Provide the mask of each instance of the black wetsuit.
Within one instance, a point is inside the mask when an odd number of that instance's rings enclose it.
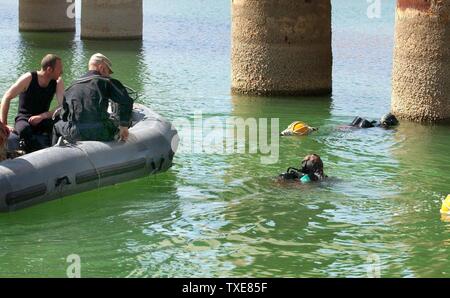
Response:
[[[72,86],[65,91],[63,103],[63,110],[61,116],[62,120],[55,124],[53,135],[53,145],[57,142],[59,137],[62,136],[70,142],[86,140],[107,141],[113,140],[115,135],[118,131],[118,127],[112,120],[107,112],[109,100],[115,102],[118,106],[118,114],[120,126],[129,127],[131,118],[133,102],[124,86],[117,80],[101,76],[97,71],[90,71],[74,82]]]
[[[350,125],[350,126],[360,128],[366,128],[379,127],[380,125],[381,124],[376,121],[370,121],[361,117],[357,116],[355,118]]]
[[[364,128],[381,127],[387,129],[398,125],[399,123],[398,119],[393,115],[393,114],[389,113],[383,116],[380,121],[375,121],[377,120],[371,121],[357,116],[350,125],[350,126],[358,128]]]
[[[39,85],[37,72],[33,71],[32,73],[32,79],[28,88],[25,92],[21,93],[19,99],[19,105],[18,114],[15,119],[15,130],[20,138],[24,140],[26,148],[24,148],[27,152],[31,152],[42,149],[45,147],[50,145],[50,139],[48,139],[48,144],[43,144],[36,138],[36,134],[41,134],[46,133],[51,135],[52,131],[53,123],[51,119],[42,120],[38,125],[32,126],[28,121],[31,116],[35,116],[49,111],[51,102],[56,92],[56,88],[57,84],[56,80],[51,80],[46,88]]]
[[[310,181],[317,181],[325,179],[328,176],[319,173],[317,172],[310,171],[306,169],[302,169],[302,170],[290,167],[286,172],[279,175],[278,178],[281,180],[292,181],[296,181],[300,180],[305,176],[309,176]]]

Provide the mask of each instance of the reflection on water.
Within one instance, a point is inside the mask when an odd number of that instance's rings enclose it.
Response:
[[[74,76],[73,70],[76,67],[73,54],[76,50],[77,46],[77,42],[75,40],[75,33],[38,33],[23,32],[19,33],[20,39],[17,56],[19,59],[17,70],[19,75],[34,70],[40,70],[40,62],[45,55],[50,53],[58,55],[63,59],[64,65],[64,78],[70,78]]]
[[[92,277],[101,276],[124,276],[142,267],[149,269],[145,264],[146,260],[153,261],[153,249],[158,248],[160,239],[165,238],[161,235],[153,235],[145,230],[145,227],[151,226],[154,221],[161,223],[179,213],[179,199],[174,188],[175,178],[170,172],[156,177],[150,177],[122,185],[114,186],[52,202],[10,214],[2,215],[1,219],[2,229],[0,247],[2,251],[0,272],[1,276],[38,276],[47,275],[64,277],[67,264],[65,259],[70,254],[79,254],[83,263],[83,275]]]
[[[196,131],[202,127],[193,122],[194,112],[199,111],[206,120],[212,117],[224,122],[230,117],[279,119],[279,131],[298,119],[320,129],[311,136],[280,138],[279,159],[275,164],[261,164],[261,154],[222,154],[191,152],[176,154],[174,166],[168,173],[66,198],[10,214],[0,214],[0,276],[65,276],[68,254],[79,253],[82,263],[82,276],[142,276],[213,277],[218,276],[365,277],[371,257],[379,257],[382,277],[422,276],[427,277],[450,276],[450,266],[445,261],[450,251],[450,223],[441,222],[439,216],[440,201],[448,193],[450,157],[446,154],[450,143],[448,126],[427,126],[403,122],[395,130],[342,128],[357,115],[376,119],[389,110],[394,1],[383,3],[382,18],[371,20],[366,17],[366,3],[338,0],[333,1],[334,90],[332,98],[259,98],[230,95],[230,7],[228,1],[145,0],[144,41],[80,41],[78,34],[19,33],[11,25],[11,16],[17,13],[10,1],[0,0],[0,28],[5,37],[0,42],[0,87],[3,93],[22,73],[37,68],[43,55],[52,51],[64,59],[66,85],[86,71],[89,57],[96,52],[102,52],[113,60],[114,76],[141,93],[141,101],[171,120],[181,117],[190,120]],[[290,166],[297,166],[303,156],[312,152],[321,154],[329,180],[309,185],[279,185],[273,178]]]

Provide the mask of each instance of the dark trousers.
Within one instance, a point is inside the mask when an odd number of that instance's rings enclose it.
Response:
[[[28,153],[43,149],[50,146],[50,138],[53,128],[53,121],[50,119],[46,119],[42,121],[37,125],[33,126],[29,123],[27,118],[17,118],[15,124],[15,130],[21,139],[23,139],[25,143],[25,149]],[[39,134],[41,136],[47,134],[48,138],[38,137]]]
[[[77,141],[74,137],[70,131],[70,129],[69,122],[64,122],[66,121],[58,120],[60,121],[56,122],[53,128],[52,139],[52,146],[54,146],[58,141],[60,137],[64,137],[63,138],[71,143],[75,143]]]
[[[110,120],[106,120],[102,122],[86,123],[81,123],[65,122],[61,120],[56,122],[53,129],[52,145],[55,145],[61,136],[66,140],[71,143],[75,143],[78,141],[100,141],[105,142],[114,140],[114,135],[118,133],[118,129],[116,125]]]

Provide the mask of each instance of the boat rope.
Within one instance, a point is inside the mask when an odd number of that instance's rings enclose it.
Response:
[[[136,102],[139,98],[139,93],[137,91],[130,87],[124,84],[123,85],[127,91],[128,94],[133,101],[134,102]]]
[[[76,144],[69,143],[65,146],[75,148],[79,150],[84,153],[88,161],[91,165],[95,171],[97,175],[98,179],[97,188],[99,188],[101,187],[100,184],[101,175],[99,170],[97,168],[95,164],[91,158],[90,158],[88,153],[82,148],[76,145]]]

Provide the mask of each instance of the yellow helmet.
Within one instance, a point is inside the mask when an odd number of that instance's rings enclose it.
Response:
[[[443,202],[442,201],[442,206],[440,210],[441,216],[441,218],[443,221],[450,222],[450,196],[449,194]]]
[[[281,133],[284,136],[296,135],[300,136],[307,135],[311,132],[317,129],[310,127],[306,124],[304,122],[298,121],[294,121],[296,122],[291,123],[286,130]]]
[[[445,199],[442,204],[441,211],[440,209],[441,214],[449,214],[450,216],[450,195],[448,195],[446,199]]]

